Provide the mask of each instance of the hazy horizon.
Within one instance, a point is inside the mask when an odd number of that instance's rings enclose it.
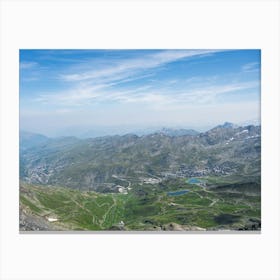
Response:
[[[213,126],[197,129],[192,128],[188,127],[178,126],[165,126],[143,127],[118,127],[120,126],[112,127],[106,127],[102,126],[93,128],[89,130],[84,130],[80,128],[74,128],[75,133],[72,134],[73,128],[66,128],[62,131],[60,133],[52,134],[41,133],[40,131],[29,131],[31,130],[20,129],[21,134],[23,132],[43,135],[49,138],[64,137],[75,137],[83,139],[87,138],[91,138],[109,136],[113,136],[117,135],[121,136],[127,134],[134,134],[138,136],[146,135],[155,133],[161,131],[162,129],[187,130],[193,130],[200,133],[203,133],[225,123],[230,123],[232,122],[225,121],[220,123]],[[245,126],[251,125],[260,126],[260,121],[256,120],[246,122],[242,123],[233,123],[232,124],[240,127]]]
[[[254,122],[260,123],[260,50],[20,50],[20,129],[52,137],[66,135],[79,137],[97,128],[101,130],[126,131],[165,127],[191,129],[201,132],[225,122],[230,122],[238,124]]]

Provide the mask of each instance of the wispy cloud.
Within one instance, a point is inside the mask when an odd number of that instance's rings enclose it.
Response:
[[[242,71],[245,72],[256,72],[260,70],[259,67],[259,62],[251,62],[253,63],[248,63],[242,66]]]
[[[161,50],[154,52],[145,54],[130,58],[122,58],[109,61],[103,61],[100,59],[96,62],[90,61],[86,64],[76,65],[65,74],[59,74],[58,78],[65,82],[71,82],[71,89],[53,93],[40,94],[35,101],[60,105],[77,106],[87,103],[111,101],[109,102],[130,103],[138,102],[143,103],[153,103],[155,102],[164,104],[172,102],[184,97],[189,100],[191,95],[185,93],[183,94],[174,88],[178,83],[178,79],[160,80],[151,80],[144,86],[127,85],[127,83],[154,76],[156,70],[170,63],[184,59],[195,58],[212,55],[222,50]],[[184,79],[183,83],[187,84],[198,79],[196,76]],[[124,88],[117,86],[122,84],[126,84]],[[88,70],[90,64],[91,65],[92,70]]]
[[[191,91],[189,91],[181,95],[181,96],[184,100],[189,102],[193,102],[196,104],[208,103],[212,103],[216,102],[216,97],[225,94],[232,92],[236,92],[249,89],[258,87],[259,83],[258,81],[253,81],[255,82],[244,82],[234,83],[223,85],[208,86],[203,88],[198,88]]]
[[[75,89],[50,94],[48,93],[40,95],[35,101],[40,103],[53,104],[57,106],[70,107],[76,107],[105,102],[113,102],[123,104],[138,104],[144,106],[152,106],[158,108],[162,107],[163,108],[170,105],[183,105],[190,104],[193,106],[204,104],[209,104],[217,102],[217,97],[232,92],[236,92],[244,90],[251,89],[258,87],[259,83],[257,80],[253,82],[243,82],[220,85],[219,84],[198,86],[188,89],[173,89],[163,85],[159,88],[148,85],[132,88],[128,88],[123,90],[117,89],[117,90],[105,84],[101,84],[94,86]],[[167,81],[168,86],[169,81]]]
[[[20,69],[31,69],[39,65],[38,64],[37,62],[29,61],[23,61],[21,62],[20,63]]]
[[[169,105],[179,105],[183,106],[190,105],[194,107],[201,105],[201,104],[208,105],[217,103],[217,97],[218,97],[231,92],[238,92],[243,90],[252,89],[258,87],[259,83],[258,81],[254,82],[235,83],[223,85],[205,86],[201,87],[197,87],[187,90],[164,90],[164,89],[157,91],[143,93],[139,95],[134,96],[130,94],[123,96],[122,102],[135,103],[146,103],[154,106],[155,104],[158,109],[160,107],[165,108]]]
[[[114,61],[112,65],[93,70],[78,73],[64,74],[60,75],[60,78],[66,81],[82,81],[92,79],[104,79],[110,81],[118,80],[132,76],[140,72],[155,68],[160,67],[168,63],[174,62],[178,60],[188,58],[201,56],[205,55],[209,55],[220,51],[216,50],[169,50],[167,51],[160,51],[156,53],[144,55],[144,56],[140,58],[128,59],[122,59],[118,61]],[[93,68],[97,66],[94,64]]]
[[[227,112],[226,108],[247,108],[244,116],[256,117],[256,108],[249,114],[251,104],[257,104],[260,83],[258,75],[249,72],[259,71],[259,52],[252,51],[216,50],[113,50],[104,51],[100,50],[89,51],[85,54],[81,51],[70,51],[62,52],[55,50],[51,52],[27,53],[22,53],[22,60],[20,64],[21,74],[21,111],[28,112],[39,111],[44,117],[49,115],[62,116],[61,124],[52,124],[62,129],[66,122],[81,123],[101,122],[109,125],[113,123],[137,122],[149,125],[150,121],[166,122],[171,119],[175,122],[187,122],[201,123],[201,114],[207,115],[204,120],[213,119],[215,114],[221,118],[225,116],[236,116],[234,110]],[[225,117],[223,121],[231,118]]]

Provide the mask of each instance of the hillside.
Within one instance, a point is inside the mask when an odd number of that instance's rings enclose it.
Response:
[[[74,137],[44,138],[29,134],[30,139],[37,140],[31,143],[21,141],[20,158],[20,230],[162,230],[166,231],[193,230],[260,230],[261,224],[261,183],[261,126],[252,126],[238,127],[227,123],[203,133],[192,135],[182,135],[172,130],[172,135],[161,132],[140,136],[132,134],[85,139],[79,139]]]
[[[87,190],[105,190],[108,186],[114,191],[114,185],[122,184],[116,177],[131,177],[133,181],[141,183],[146,178],[158,178],[162,181],[166,178],[181,178],[194,176],[229,175],[260,176],[260,153],[261,149],[260,136],[260,127],[252,126],[234,128],[230,127],[218,127],[195,136],[186,135],[182,136],[170,136],[160,133],[151,134],[141,137],[129,134],[122,136],[116,136],[87,139],[83,140],[71,137],[52,139],[42,144],[37,144],[30,148],[21,150],[20,156],[21,164],[20,168],[21,180],[31,183],[58,185]]]
[[[21,183],[20,196],[20,226],[21,230],[130,230],[169,231],[200,230],[259,230],[261,225],[260,214],[260,186],[259,182],[244,184],[235,183],[238,189],[224,188],[208,190],[197,185],[193,185],[180,180],[171,180],[157,187],[146,184],[139,186],[134,185],[129,193],[109,193],[105,194],[92,191],[80,191],[62,187],[43,186]],[[254,191],[250,190],[253,185]]]

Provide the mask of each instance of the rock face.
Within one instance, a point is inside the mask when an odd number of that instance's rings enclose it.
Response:
[[[20,131],[19,139],[20,143],[20,148],[23,149],[27,149],[32,147],[38,145],[45,143],[50,139],[45,136],[40,134],[36,134],[24,131]]]
[[[157,132],[167,136],[195,136],[199,134],[200,133],[192,129],[176,129],[166,128],[163,128]]]
[[[161,230],[166,231],[205,231],[206,229],[200,227],[194,226],[180,225],[176,223],[168,223],[170,224],[163,225],[161,228]]]
[[[28,213],[28,210],[22,208],[22,206],[21,204],[19,218],[19,223],[20,231],[50,231],[57,230],[57,228],[46,221],[44,218],[40,217],[34,216],[34,214]]]
[[[79,139],[71,137],[52,139],[41,136],[24,136],[20,143],[20,179],[30,183],[57,185],[61,185],[73,188],[102,191],[118,191],[116,186],[127,184],[122,178],[139,178],[143,173],[152,175],[159,180],[171,178],[181,178],[193,176],[243,174],[247,176],[260,176],[261,130],[260,126],[253,126],[237,127],[227,123],[197,135],[181,135],[182,130],[178,132],[171,131],[173,136],[167,135],[170,131],[166,129],[167,133],[162,132],[141,136],[129,134],[122,136],[112,136],[89,139]],[[26,142],[26,139],[33,139],[32,141]]]

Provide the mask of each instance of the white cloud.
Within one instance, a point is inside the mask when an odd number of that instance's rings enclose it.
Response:
[[[60,78],[66,81],[81,81],[93,79],[103,79],[107,81],[113,81],[132,76],[135,74],[145,70],[153,69],[178,60],[180,59],[206,55],[212,54],[221,50],[168,50],[166,51],[160,51],[156,53],[146,55],[140,58],[127,59],[123,59],[117,62],[114,62],[113,65],[97,69],[90,71],[79,71],[79,73],[64,74],[60,75]],[[93,66],[96,68],[96,65]]]
[[[199,104],[208,103],[212,103],[216,102],[216,97],[223,94],[227,93],[232,92],[249,89],[257,87],[259,84],[259,82],[245,82],[241,83],[236,83],[223,85],[207,86],[206,86],[202,88],[198,88],[182,94],[178,97],[186,101],[191,102],[193,102]]]
[[[154,87],[148,84],[140,87],[126,88],[124,89],[116,88],[110,84],[98,84],[94,86],[89,86],[79,87],[75,89],[67,90],[59,92],[42,94],[34,100],[35,102],[49,104],[66,108],[69,107],[76,107],[107,102],[118,104],[138,104],[142,106],[148,106],[158,110],[165,110],[170,106],[181,107],[186,105],[184,104],[192,104],[193,107],[203,104],[210,104],[217,103],[217,97],[227,93],[232,92],[255,88],[259,85],[259,82],[251,82],[235,83],[223,85],[213,85],[205,84],[202,86],[198,85],[187,90],[177,89],[177,90],[169,86],[169,81],[166,81],[166,85],[162,83],[160,87]]]
[[[166,64],[185,58],[198,57],[212,54],[222,50],[164,50],[153,53],[149,53],[137,58],[112,60],[110,64],[101,60],[91,66],[97,70],[87,71],[82,70],[93,62],[89,62],[85,65],[77,65],[71,70],[69,74],[60,74],[59,78],[72,82],[71,89],[52,93],[48,92],[42,93],[34,101],[52,104],[59,106],[71,106],[75,107],[96,102],[112,101],[122,103],[145,103],[147,104],[156,103],[157,106],[181,102],[198,102],[202,103],[214,98],[219,93],[230,89],[209,88],[209,81],[207,81],[207,87],[200,84],[186,92],[182,92],[174,88],[179,81],[174,79],[151,82],[141,87],[134,86],[128,86],[126,83],[154,75],[154,70],[151,74],[149,70],[164,66]],[[198,77],[193,77],[182,81],[190,87],[190,82],[198,79]],[[124,83],[124,88],[116,86]]]
[[[23,61],[20,65],[21,69],[27,69],[27,75],[20,78],[34,80],[44,76],[55,82],[49,86],[50,91],[39,92],[41,87],[38,87],[38,92],[30,97],[26,103],[21,98],[21,105],[26,105],[32,115],[23,112],[21,120],[27,125],[34,123],[38,126],[46,122],[46,127],[61,127],[74,124],[78,126],[82,124],[116,125],[124,123],[135,124],[140,123],[144,124],[157,123],[192,124],[207,123],[208,119],[215,122],[228,120],[232,121],[258,117],[256,103],[243,103],[251,98],[237,99],[244,94],[258,90],[259,81],[248,82],[245,72],[255,71],[259,67],[257,63],[248,63],[239,68],[240,73],[215,73],[211,76],[191,71],[182,72],[177,76],[175,71],[170,76],[157,70],[167,68],[167,64],[183,59],[196,58],[211,55],[222,50],[161,50],[156,52],[143,52],[141,56],[128,59],[122,58],[115,59],[99,58],[95,61],[79,62],[71,64],[70,68],[53,68],[45,69],[41,67],[41,63]],[[227,100],[227,93],[239,92],[235,102]],[[231,98],[235,98],[235,94],[230,94]],[[32,110],[39,110],[36,114]],[[60,69],[64,69],[63,75]],[[56,83],[60,86],[56,88]]]
[[[39,65],[38,64],[37,62],[32,62],[22,61],[24,62],[20,62],[20,69],[30,69],[35,67]]]
[[[227,121],[239,123],[245,120],[256,119],[260,116],[260,103],[255,102],[244,102],[241,104],[225,104],[223,107],[216,104],[205,104],[197,106],[192,106],[192,104],[182,104],[181,107],[174,106],[166,107],[166,110],[156,110],[148,106],[141,106],[137,103],[127,106],[124,104],[112,108],[108,111],[104,111],[104,108],[98,108],[94,110],[56,110],[52,113],[41,111],[21,111],[21,128],[26,130],[35,131],[48,134],[57,132],[68,127],[77,127],[70,131],[69,135],[75,135],[77,128],[84,130],[91,129],[97,126],[104,127],[113,126],[119,126],[123,128],[130,126],[134,130],[141,126],[145,128],[153,126],[175,126],[199,128],[210,128]]]
[[[251,62],[253,63],[248,63],[242,66],[242,71],[245,72],[256,72],[260,70],[259,67],[259,62]]]

